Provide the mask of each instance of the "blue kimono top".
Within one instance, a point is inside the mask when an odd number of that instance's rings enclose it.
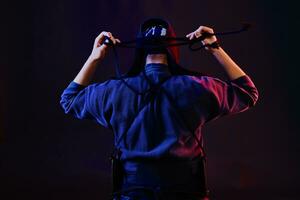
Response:
[[[145,72],[133,77],[125,77],[124,81],[116,79],[110,79],[101,83],[97,83],[86,86],[71,82],[62,94],[60,103],[66,113],[74,116],[79,119],[90,119],[95,121],[101,125],[112,130],[114,134],[114,144],[122,150],[121,160],[124,161],[134,159],[161,159],[165,158],[192,159],[204,153],[198,142],[202,139],[202,129],[205,124],[222,116],[239,113],[245,111],[256,104],[258,97],[258,91],[248,75],[245,75],[233,80],[228,81],[224,81],[214,77],[206,76],[176,75],[171,75],[167,65],[150,63],[145,66]],[[145,95],[138,95],[131,88],[140,92],[146,91],[150,86],[144,75],[154,84],[159,85],[150,99]]]

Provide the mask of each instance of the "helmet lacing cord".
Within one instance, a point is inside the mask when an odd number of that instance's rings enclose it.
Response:
[[[127,48],[154,48],[176,46],[188,45],[189,49],[192,51],[197,51],[203,49],[204,47],[219,48],[220,45],[218,41],[211,44],[199,45],[203,40],[214,35],[217,36],[224,36],[228,35],[237,34],[248,30],[251,25],[247,23],[244,23],[242,28],[238,30],[224,32],[220,32],[211,34],[212,33],[204,33],[198,38],[191,40],[185,37],[169,37],[149,38],[139,37],[134,40],[113,44],[112,40],[106,36],[102,43],[112,47],[113,49],[115,59],[115,72],[117,79],[121,80],[125,85],[138,95],[142,95],[148,92],[151,88],[143,92],[138,91],[127,83],[124,79],[121,74],[119,63],[119,57],[117,52],[116,47]]]

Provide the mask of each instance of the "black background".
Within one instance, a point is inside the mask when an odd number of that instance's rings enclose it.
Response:
[[[113,133],[90,121],[81,121],[64,114],[59,102],[62,91],[76,75],[91,52],[94,39],[102,30],[109,31],[122,40],[129,40],[134,38],[140,24],[145,18],[156,16],[168,19],[173,25],[178,36],[183,36],[202,25],[213,27],[215,32],[239,28],[243,21],[254,23],[254,27],[247,32],[238,35],[219,38],[223,47],[228,53],[252,79],[259,90],[260,96],[256,106],[245,112],[215,121],[207,125],[204,130],[208,161],[208,179],[213,199],[219,200],[234,199],[298,199],[300,167],[299,156],[299,99],[297,95],[299,91],[297,43],[298,35],[296,29],[299,24],[296,6],[288,1],[231,0],[207,1],[142,0],[38,1],[6,2],[1,13],[1,22],[0,115],[0,199],[108,199],[111,187],[109,155],[112,149]],[[186,68],[203,72],[223,79],[227,78],[222,69],[212,55],[204,51],[192,52],[186,47],[181,47],[181,64]],[[113,57],[110,52],[97,70],[94,81],[104,81],[114,74]],[[129,49],[120,49],[122,72],[126,72],[130,66],[133,56],[133,51]]]

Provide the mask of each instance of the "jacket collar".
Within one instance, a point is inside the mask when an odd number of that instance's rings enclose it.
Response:
[[[145,65],[145,71],[147,75],[150,75],[152,73],[161,73],[169,75],[171,75],[170,71],[169,70],[168,65],[159,63],[150,63]]]

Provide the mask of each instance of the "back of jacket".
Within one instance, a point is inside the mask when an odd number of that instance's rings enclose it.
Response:
[[[222,116],[239,113],[245,111],[256,104],[258,97],[258,91],[248,74],[231,81],[223,81],[217,78],[206,76],[191,76],[187,75],[173,76],[169,73],[167,65],[157,64],[147,64],[145,67],[145,73],[152,83],[160,86],[150,93],[143,95],[137,95],[127,84],[136,90],[142,92],[147,90],[150,86],[143,74],[133,77],[125,78],[126,84],[119,80],[108,80],[102,83],[93,84],[86,87],[73,82],[65,89],[61,97],[61,104],[66,113],[70,114],[80,119],[91,119],[103,126],[113,130],[115,137],[115,145],[121,148],[122,152],[121,160],[126,161],[136,159],[145,160],[169,158],[182,159],[192,159],[204,153],[198,143],[202,137],[202,128],[205,123],[212,121]]]

